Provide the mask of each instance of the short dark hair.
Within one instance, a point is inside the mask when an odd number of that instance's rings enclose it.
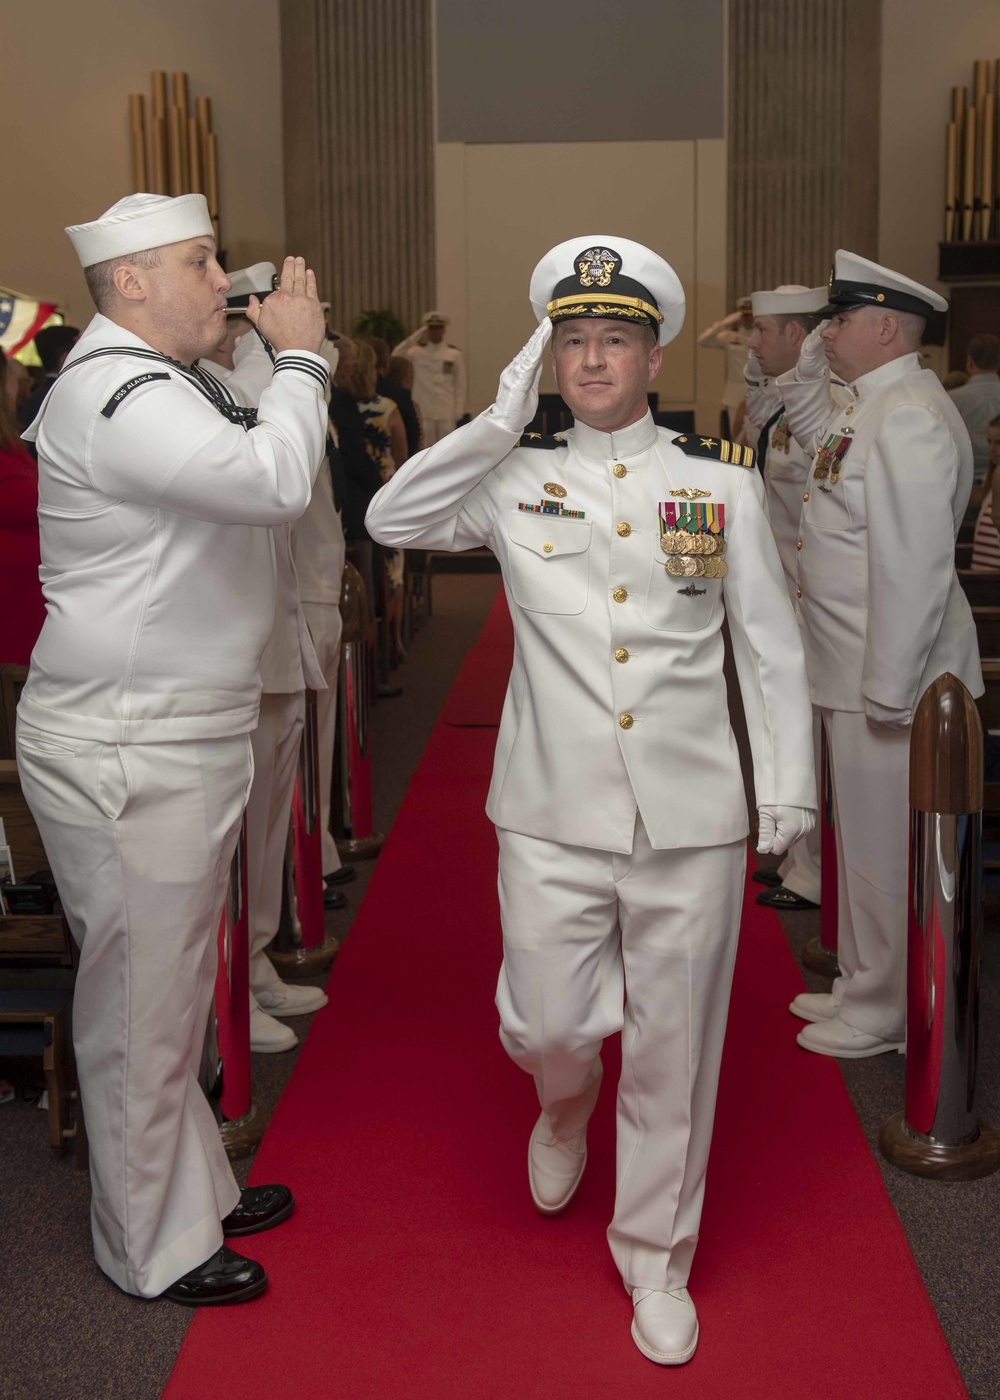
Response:
[[[800,324],[807,334],[816,329],[822,323],[823,317],[820,313],[795,312],[777,314],[775,318],[781,331],[785,331],[791,322],[796,322]]]
[[[364,343],[371,347],[375,355],[377,371],[381,375],[386,374],[391,357],[391,350],[387,341],[379,337],[371,336],[364,339]]]
[[[78,328],[66,325],[53,325],[42,328],[35,336],[34,344],[45,374],[56,374],[61,367],[62,362],[81,334]]]
[[[980,371],[995,372],[1000,368],[1000,337],[991,333],[984,333],[975,336],[969,341],[967,351],[968,356]]]
[[[104,313],[111,308],[114,291],[114,273],[120,266],[131,265],[147,270],[157,267],[161,262],[161,251],[158,247],[134,252],[92,265],[84,269],[85,278],[93,300],[98,311]]]

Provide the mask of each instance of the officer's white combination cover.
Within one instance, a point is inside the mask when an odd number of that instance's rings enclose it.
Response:
[[[243,269],[239,269],[227,274],[232,284],[227,297],[230,303],[237,299],[248,299],[251,294],[260,297],[268,295],[273,289],[276,267],[272,262],[260,262]]]
[[[597,234],[576,236],[554,247],[539,261],[532,274],[529,291],[530,304],[540,324],[548,315],[554,321],[580,316],[631,320],[652,325],[662,347],[674,339],[683,325],[686,305],[684,290],[676,272],[662,257],[643,245],[623,237]]]
[[[826,287],[809,288],[796,284],[786,284],[769,291],[754,292],[751,299],[753,316],[773,316],[798,313],[805,314],[816,314],[826,305],[828,298],[828,291]]]
[[[97,220],[65,229],[84,268],[122,256],[202,236],[215,237],[206,197],[202,194],[193,193],[175,197],[149,193],[135,193],[117,202]]]

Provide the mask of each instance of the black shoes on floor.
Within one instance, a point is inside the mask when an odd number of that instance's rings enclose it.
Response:
[[[224,1245],[200,1266],[183,1275],[161,1295],[165,1299],[188,1307],[221,1306],[245,1302],[263,1293],[267,1286],[267,1273],[258,1262],[245,1258]],[[294,1199],[290,1190],[282,1184],[243,1188],[239,1203],[222,1222],[225,1237],[242,1236],[263,1232],[287,1219],[294,1209]]]

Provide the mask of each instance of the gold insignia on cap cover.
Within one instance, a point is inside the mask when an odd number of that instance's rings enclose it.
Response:
[[[543,487],[544,492],[549,495],[558,499],[562,499],[566,497],[568,491],[561,485],[554,482],[546,482]]]
[[[616,254],[610,250],[595,247],[587,250],[581,255],[577,265],[580,276],[580,284],[588,288],[595,285],[603,288],[609,286],[616,265],[620,260]]]

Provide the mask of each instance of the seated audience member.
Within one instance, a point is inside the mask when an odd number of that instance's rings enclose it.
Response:
[[[969,341],[965,367],[969,378],[966,384],[951,391],[951,398],[961,414],[972,442],[974,457],[974,479],[977,484],[982,483],[990,467],[990,455],[986,440],[987,427],[1000,411],[1000,337],[988,333],[975,336]]]
[[[984,482],[985,493],[976,523],[974,536],[971,569],[976,572],[991,572],[1000,571],[1000,535],[995,522],[1000,519],[1000,472],[996,471],[1000,463],[1000,414],[987,425],[986,434],[990,462]]]
[[[26,665],[45,618],[45,607],[39,578],[40,552],[38,521],[38,476],[35,462],[20,440],[16,412],[18,380],[10,370],[10,363],[0,350],[0,619],[0,664]]]
[[[78,328],[66,325],[54,325],[43,328],[35,335],[34,344],[40,360],[42,373],[38,382],[19,410],[19,420],[22,428],[27,428],[34,420],[44,399],[63,366],[67,356],[81,334]]]

